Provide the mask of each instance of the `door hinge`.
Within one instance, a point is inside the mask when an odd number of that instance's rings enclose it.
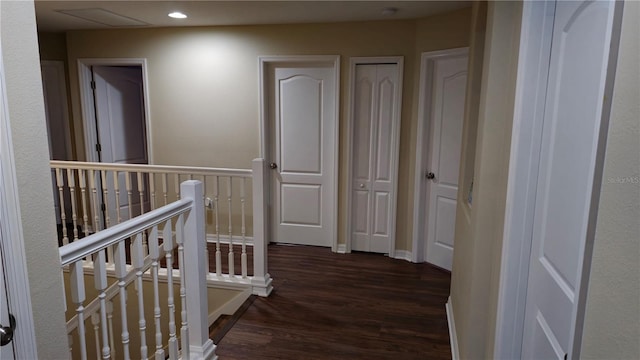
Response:
[[[96,85],[95,81],[91,81],[91,86],[92,90],[95,90],[96,89]]]
[[[101,146],[101,144],[97,143],[96,145],[95,143],[95,148],[97,152],[101,152],[102,151]]]

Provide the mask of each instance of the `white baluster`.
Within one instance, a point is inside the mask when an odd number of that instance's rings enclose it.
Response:
[[[155,328],[156,350],[155,354],[156,360],[164,360],[164,352],[162,344],[161,319],[161,312],[159,300],[159,293],[158,270],[159,265],[158,261],[159,257],[158,230],[157,226],[154,226],[151,230],[148,240],[149,240],[149,253],[152,262],[151,265],[154,302],[154,318]]]
[[[125,185],[127,193],[128,205],[128,219],[132,219],[133,217],[133,195],[131,177],[132,174],[128,172],[125,172]]]
[[[68,339],[69,349],[70,359],[73,359],[73,336],[70,334],[68,334]]]
[[[103,170],[100,172],[101,178],[102,192],[102,196],[104,207],[105,224],[105,228],[110,228],[110,221],[108,199],[108,188],[106,180],[107,178],[106,176],[107,170]],[[113,246],[109,246],[107,249],[107,253],[108,263],[112,265],[113,263]]]
[[[163,247],[165,252],[165,256],[167,269],[167,294],[169,314],[169,355],[171,359],[177,359],[178,353],[178,347],[176,333],[175,312],[173,278],[173,238],[171,220],[167,220],[163,229]]]
[[[88,213],[87,208],[86,179],[86,175],[84,170],[79,170],[79,176],[81,192],[81,200],[83,212],[83,221],[84,231],[85,237],[90,235],[89,234]]]
[[[178,260],[180,279],[180,287],[181,311],[181,347],[183,354],[183,359],[189,359],[189,336],[186,305],[185,269],[184,264],[185,260],[184,255],[184,215],[180,214],[176,222],[176,241],[178,245]]]
[[[144,265],[144,256],[142,242],[142,236],[139,232],[135,237],[132,248],[132,264],[136,271],[137,283],[136,281],[138,302],[139,318],[139,328],[141,345],[140,350],[141,358],[146,360],[147,356],[146,333],[146,324],[144,312],[143,279],[143,273],[142,268]]]
[[[85,324],[84,313],[84,308],[83,303],[85,300],[85,290],[84,283],[83,264],[81,260],[70,265],[70,286],[72,302],[76,305],[76,310],[78,322],[78,326],[77,330],[80,343],[80,352],[81,360],[87,360]]]
[[[62,241],[63,245],[67,245],[69,242],[66,223],[66,215],[64,199],[64,176],[60,168],[56,168],[55,171],[56,182],[58,189],[59,195],[60,217],[62,225],[62,233],[63,237]]]
[[[165,173],[163,173],[162,176],[162,187],[163,191],[164,205],[167,205],[168,203],[168,175]]]
[[[97,194],[97,186],[95,172],[97,171],[92,169],[93,170],[88,170],[89,174],[91,194],[92,198],[94,218],[93,219],[93,224],[94,232],[101,230],[100,223],[101,225],[100,216],[100,211],[98,199]]]
[[[247,279],[247,264],[246,241],[246,234],[245,211],[245,188],[246,178],[240,178],[241,182],[240,196],[241,206],[241,230],[242,242],[241,259],[242,277]]]
[[[150,209],[155,211],[156,207],[156,201],[155,180],[155,173],[150,173],[148,174],[149,180],[150,200]]]
[[[75,177],[75,171],[72,169],[67,169],[67,177],[69,185],[71,202],[72,212],[73,233],[74,237],[74,241],[78,240],[79,236],[77,228],[77,214],[76,205],[75,188],[76,184]]]
[[[99,327],[100,321],[100,315],[97,313],[93,313],[91,316],[91,322],[93,326],[95,342],[96,359],[101,359],[100,342],[100,338],[99,333],[100,325]]]
[[[219,215],[219,177],[215,175],[215,180],[214,185],[215,183],[214,194],[214,207],[215,221],[216,243],[216,251],[215,255],[216,261],[215,259],[216,265],[216,275],[220,278],[222,271],[221,249],[220,238]]]
[[[105,291],[108,285],[107,278],[105,253],[104,249],[94,254],[94,275],[95,287],[99,293],[98,297],[100,304],[100,319],[102,338],[102,359],[109,359],[111,358],[110,354],[109,339],[107,324],[107,316],[106,293]]]
[[[119,172],[117,170],[113,171],[114,190],[115,200],[115,205],[117,221],[118,224],[122,222],[120,200]]]
[[[208,243],[207,244],[207,239],[205,237],[205,270],[204,268],[208,278],[210,271],[210,261],[209,256],[210,258]],[[204,175],[202,176],[203,192],[203,202],[206,203],[206,200],[205,202],[207,192],[206,187],[206,176]],[[207,223],[205,220],[205,234],[207,234]]]
[[[145,190],[144,185],[143,177],[141,172],[137,172],[137,177],[138,189],[140,205],[140,215],[144,214],[145,212],[144,201],[144,188]],[[144,254],[148,254],[148,250],[147,233],[143,231],[143,250]]]
[[[232,220],[232,176],[228,177],[227,188],[228,210],[228,221],[229,243],[228,261],[229,271],[229,276],[235,276],[234,259],[233,243]]]
[[[176,173],[175,175],[174,173],[174,190],[176,195],[176,199],[180,200],[180,175]]]
[[[113,329],[113,302],[108,300],[107,305],[107,320],[109,332],[109,343],[111,351],[111,354],[112,358],[117,359],[116,353],[115,342],[114,334]]]
[[[126,267],[126,245],[125,241],[119,241],[115,246],[114,256],[115,270],[115,274],[118,281],[120,300],[122,332],[121,336],[123,347],[124,359],[126,360],[130,359],[129,345],[130,339],[129,339],[127,310],[126,287],[125,279],[127,274]]]

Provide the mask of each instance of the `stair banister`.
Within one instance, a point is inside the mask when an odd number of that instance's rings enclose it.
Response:
[[[252,161],[253,210],[254,262],[254,275],[252,279],[253,293],[260,296],[268,296],[272,290],[272,280],[267,270],[267,247],[269,243],[267,236],[267,224],[265,220],[267,212],[266,206],[267,204],[267,179],[265,175],[266,168],[264,159],[259,158]]]

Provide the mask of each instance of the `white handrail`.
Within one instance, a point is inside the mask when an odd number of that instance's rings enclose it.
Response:
[[[79,241],[74,242],[59,248],[61,262],[63,266],[80,260],[88,256],[106,248],[134,235],[145,229],[149,228],[180,214],[184,213],[190,210],[193,203],[193,199],[182,199],[157,209],[106,229],[91,235]]]
[[[245,177],[251,177],[252,173],[251,169],[215,168],[159,165],[135,164],[105,163],[89,162],[51,160],[50,163],[51,168],[58,169],[101,170],[121,171],[155,173],[180,174],[187,174],[199,176],[215,175],[222,176]]]

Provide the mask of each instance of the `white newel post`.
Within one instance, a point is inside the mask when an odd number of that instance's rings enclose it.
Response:
[[[208,320],[208,304],[206,274],[203,270],[206,259],[205,254],[205,239],[203,186],[202,182],[194,180],[184,181],[180,186],[182,199],[189,199],[193,200],[193,206],[185,218],[184,231],[184,258],[188,259],[184,264],[186,287],[187,318],[189,325],[189,359],[217,359],[215,352],[215,346],[209,337]]]
[[[272,290],[272,280],[268,272],[267,263],[267,247],[269,243],[267,236],[267,224],[266,220],[267,210],[267,183],[265,173],[265,160],[261,158],[252,160],[253,212],[253,235],[254,245],[253,249],[254,253],[254,274],[252,281],[253,294],[261,296],[268,296]]]

